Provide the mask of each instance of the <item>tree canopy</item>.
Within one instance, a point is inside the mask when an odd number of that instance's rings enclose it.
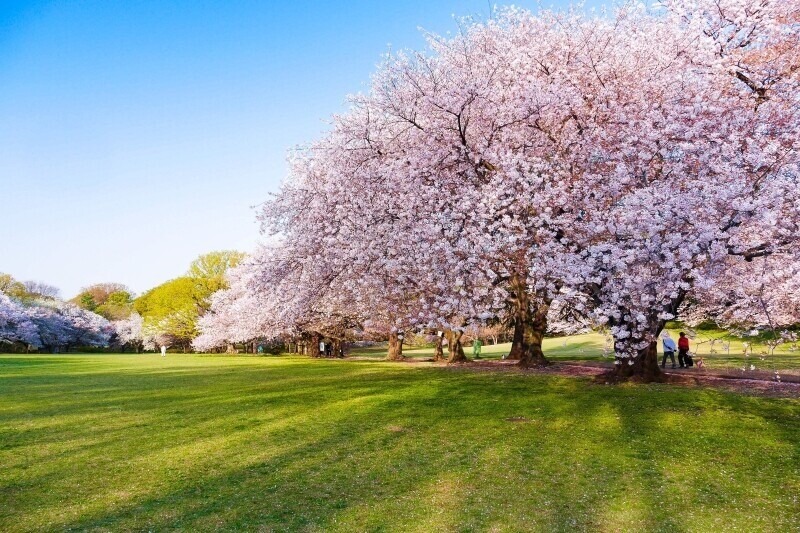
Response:
[[[133,299],[131,291],[125,285],[118,283],[98,283],[82,289],[81,292],[70,301],[75,304],[84,309],[95,312],[109,320],[122,320],[128,318],[133,311]]]
[[[515,326],[513,354],[524,364],[546,364],[540,345],[553,307],[612,332],[619,374],[656,373],[656,340],[667,321],[676,318],[687,297],[723,279],[737,257],[747,261],[767,256],[789,256],[797,264],[800,212],[798,155],[800,116],[800,10],[793,2],[759,2],[755,10],[750,0],[667,0],[651,10],[637,3],[624,4],[604,18],[569,12],[502,10],[489,22],[468,24],[454,37],[430,36],[428,51],[390,54],[375,74],[369,92],[351,97],[349,111],[335,116],[329,133],[292,156],[290,178],[259,214],[265,231],[276,239],[236,269],[232,288],[214,297],[211,315],[203,319],[200,344],[255,334],[331,336],[346,328],[385,331],[394,347],[402,330],[441,328],[450,337],[451,362],[463,360],[459,337],[466,327],[501,320]]]

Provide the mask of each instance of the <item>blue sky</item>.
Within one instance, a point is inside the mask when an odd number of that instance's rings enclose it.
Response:
[[[486,0],[217,2],[186,1],[0,2],[0,270],[21,279],[36,279],[60,286],[65,297],[72,297],[82,286],[105,281],[122,282],[138,293],[183,273],[196,255],[216,249],[252,250],[259,237],[253,208],[277,189],[286,172],[285,159],[288,149],[321,136],[328,116],[343,109],[345,95],[365,90],[371,73],[386,50],[424,47],[419,27],[440,33],[457,29],[452,15],[487,17],[491,8]],[[515,4],[533,8],[536,3],[523,0]]]

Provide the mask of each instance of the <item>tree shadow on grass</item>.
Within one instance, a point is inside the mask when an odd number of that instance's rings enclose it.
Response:
[[[414,372],[395,366],[348,367],[311,365],[306,373],[295,368],[273,373],[270,380],[247,367],[232,380],[216,374],[197,388],[171,389],[154,382],[135,393],[121,393],[107,402],[140,407],[148,425],[130,425],[130,420],[110,430],[73,428],[73,438],[108,433],[102,442],[94,441],[76,455],[82,464],[105,452],[145,478],[143,483],[124,473],[111,479],[90,480],[66,501],[79,506],[66,513],[58,479],[75,473],[55,467],[13,497],[15,513],[36,512],[27,496],[38,487],[56,493],[37,502],[59,529],[101,530],[162,529],[332,529],[509,530],[606,530],[640,528],[680,531],[694,528],[692,506],[709,480],[697,469],[713,461],[716,448],[704,444],[722,442],[744,408],[776,447],[798,445],[798,405],[760,399],[742,402],[737,396],[711,391],[635,385],[608,387],[580,379],[514,374],[456,373],[434,368]],[[780,471],[767,448],[764,462],[748,458],[736,466],[745,476],[764,466],[772,477]],[[715,501],[706,508],[718,520],[736,509],[730,502]],[[733,454],[763,441],[746,434],[730,444]],[[748,479],[740,489],[774,493],[767,481]],[[670,446],[687,441],[698,456]],[[763,526],[779,526],[787,522],[761,517]],[[125,439],[148,439],[152,441],[124,447]],[[672,460],[692,468],[671,471]],[[686,500],[674,498],[683,481]],[[674,507],[667,513],[658,507],[673,500]],[[712,424],[714,409],[725,423]],[[790,496],[773,495],[783,505]],[[153,433],[161,421],[163,436]]]

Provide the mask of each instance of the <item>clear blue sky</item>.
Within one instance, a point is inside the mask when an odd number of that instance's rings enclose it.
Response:
[[[23,280],[36,279],[59,286],[64,297],[72,297],[82,286],[105,281],[122,282],[138,293],[183,273],[196,255],[216,249],[251,250],[259,238],[252,207],[266,199],[286,175],[285,153],[292,147],[317,138],[325,130],[327,117],[343,108],[345,95],[365,90],[371,72],[387,48],[420,48],[425,44],[418,27],[441,33],[457,29],[452,15],[487,17],[491,6],[486,0],[211,2],[192,1],[0,2],[0,270]],[[519,1],[515,4],[535,8],[535,2]]]

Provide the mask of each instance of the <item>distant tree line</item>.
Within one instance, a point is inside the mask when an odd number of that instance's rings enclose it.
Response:
[[[197,320],[210,306],[210,297],[214,292],[227,287],[225,272],[241,261],[245,254],[234,251],[217,251],[202,255],[191,263],[186,275],[170,280],[136,297],[126,285],[119,283],[97,283],[84,288],[74,297],[67,301],[61,300],[59,289],[46,283],[35,281],[19,281],[9,274],[0,273],[0,351],[23,352],[37,351],[54,352],[91,348],[96,349],[139,351],[167,346],[185,350],[189,349],[192,339],[197,336]]]

